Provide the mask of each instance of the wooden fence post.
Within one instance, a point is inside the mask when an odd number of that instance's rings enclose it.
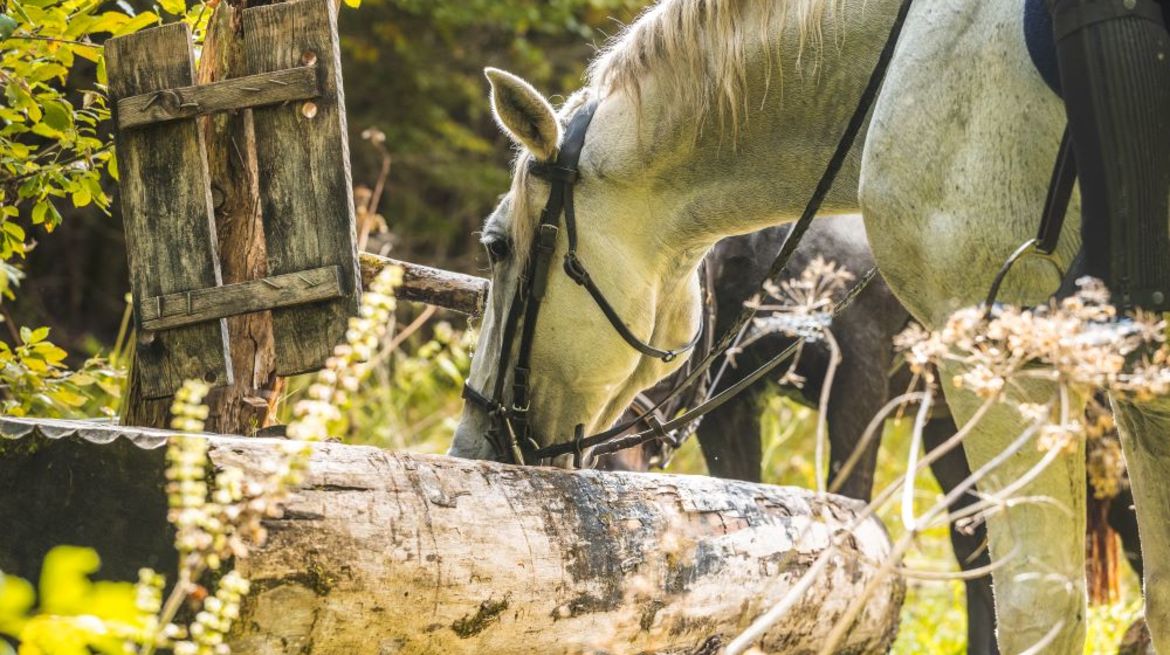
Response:
[[[263,278],[267,270],[264,235],[260,214],[251,112],[244,110],[211,114],[200,121],[207,157],[220,265],[223,283],[232,283]],[[206,425],[208,430],[224,433],[250,435],[269,422],[279,380],[275,374],[275,353],[270,312],[260,312],[227,318],[228,354],[233,372],[231,385],[215,388],[206,400],[210,412]],[[222,2],[214,10],[203,45],[196,81],[202,85],[246,74],[241,27],[241,7],[236,3]],[[123,403],[122,424],[150,427],[167,427],[171,397],[149,398],[142,392],[142,366],[135,366],[131,372],[131,382]]]
[[[137,324],[141,337],[122,421],[128,424],[160,426],[167,422],[166,400],[186,378],[201,377],[219,388],[210,397],[209,430],[250,435],[267,421],[279,374],[289,375],[318,369],[345,333],[349,318],[357,311],[361,287],[357,255],[336,19],[329,0],[296,0],[286,5],[242,9],[223,2],[214,14],[196,85],[189,30],[176,24],[113,40],[108,47],[120,158],[124,159],[123,201]],[[274,349],[274,326],[283,346]]]
[[[266,247],[261,214],[251,109],[216,113],[203,119],[202,128],[205,132],[222,274],[226,284],[264,278],[267,274]],[[249,435],[270,422],[279,383],[275,369],[275,353],[271,312],[258,312],[228,318],[229,348],[235,380],[232,385],[214,390],[206,400],[210,411],[207,429],[214,432]],[[197,81],[203,85],[247,74],[242,35],[242,9],[237,3],[221,2],[214,11],[203,46]]]
[[[177,23],[110,40],[107,51],[117,130],[116,144],[123,171],[121,196],[131,268],[134,314],[140,337],[122,420],[127,425],[163,428],[168,420],[170,397],[186,378],[201,378],[213,384],[207,429],[224,433],[252,434],[268,420],[280,376],[318,370],[341,339],[358,308],[363,280],[356,249],[355,222],[335,8],[330,0],[294,0],[246,9],[223,2],[215,9],[198,74],[195,78],[189,28]],[[474,314],[482,309],[487,281],[404,263],[406,274],[401,296]],[[364,262],[371,271],[387,261]]]
[[[337,343],[343,340],[349,317],[357,313],[361,281],[357,261],[354,207],[336,17],[332,0],[300,0],[248,9],[243,16],[246,60],[251,74],[262,74],[302,66],[315,67],[321,95],[292,107],[273,105],[253,110],[263,219],[268,240],[269,275],[288,273],[315,266],[338,265],[343,294],[331,302],[273,310],[273,320],[277,343],[277,374],[290,375],[320,368],[328,354],[313,346],[319,343]]]
[[[194,121],[171,121],[129,130],[117,130],[115,139],[121,175],[120,195],[136,314],[141,315],[142,303],[165,294],[217,286],[222,279],[215,251],[215,232],[210,188],[202,134]],[[134,367],[143,373],[133,386],[143,399],[170,396],[185,379],[196,378],[223,385],[231,380],[226,323],[221,320],[195,324],[163,333],[140,332]],[[189,28],[179,22],[126,37],[112,39],[105,45],[111,93],[116,98],[156,93],[156,104],[182,104],[164,93],[169,89],[193,85],[195,75]],[[156,258],[154,252],[171,252],[170,257]]]

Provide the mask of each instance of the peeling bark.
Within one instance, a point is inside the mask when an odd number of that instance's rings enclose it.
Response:
[[[712,653],[780,598],[862,506],[855,501],[800,490],[699,477],[527,468],[441,457],[389,453],[373,448],[325,444],[316,447],[308,483],[289,503],[283,518],[269,522],[270,541],[238,566],[254,585],[232,639],[233,652],[243,654],[387,655],[393,653]],[[103,495],[100,471],[112,470],[133,508],[164,506],[160,478],[163,450],[143,451],[121,439],[107,446],[81,442],[75,436],[31,447],[0,449],[0,492],[14,501],[0,505],[0,521],[16,529],[0,533],[0,566],[15,565],[4,555],[17,542],[26,552],[41,520],[60,525],[124,525],[113,503],[94,505],[78,501]],[[769,632],[762,647],[769,653],[803,653],[816,649],[836,619],[872,577],[891,545],[880,523],[872,519],[844,543],[810,593],[789,616]],[[840,653],[884,653],[893,639],[904,590],[900,580],[890,579],[875,593]],[[256,471],[272,452],[275,440],[212,437],[212,462]],[[130,536],[96,531],[107,560],[129,570],[128,551],[164,553],[170,538],[162,529]],[[145,474],[127,481],[126,466],[105,461],[116,455],[119,462],[131,455]],[[73,508],[75,516],[44,514],[53,510],[38,498]],[[22,446],[45,439],[23,435]],[[42,474],[11,476],[16,470]]]

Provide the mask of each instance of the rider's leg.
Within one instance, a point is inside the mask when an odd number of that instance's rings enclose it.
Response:
[[[1086,272],[1108,282],[1117,304],[1165,310],[1170,306],[1170,236],[1166,227],[1170,214],[1170,35],[1166,31],[1164,8],[1152,0],[1051,0],[1063,89],[1080,177]],[[1147,618],[1156,646],[1170,651],[1170,501],[1166,481],[1170,475],[1170,400],[1138,405],[1114,402],[1129,471],[1142,537]]]
[[[1170,212],[1170,39],[1158,0],[1048,0],[1052,9],[1061,82],[1081,187],[1084,273],[1104,280],[1114,294],[1114,302],[1120,306],[1164,310],[1170,308],[1170,234],[1166,228]]]

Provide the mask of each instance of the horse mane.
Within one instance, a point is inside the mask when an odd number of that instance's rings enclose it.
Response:
[[[654,78],[669,94],[668,110],[675,119],[684,113],[698,129],[712,114],[735,131],[748,112],[747,71],[749,57],[759,51],[753,44],[777,41],[786,28],[793,27],[797,35],[797,60],[808,45],[821,43],[823,18],[836,7],[837,0],[661,0],[647,9],[603,48],[588,69],[588,83],[602,97],[618,92],[627,93],[640,113],[645,80]],[[779,56],[778,49],[764,48],[769,76]]]
[[[589,98],[603,98],[615,93],[627,93],[640,116],[643,98],[643,85],[650,79],[661,80],[660,86],[673,96],[663,99],[669,120],[684,119],[697,137],[706,119],[715,114],[722,127],[730,126],[734,137],[748,113],[748,56],[758,56],[759,44],[778,43],[785,29],[794,29],[797,37],[796,61],[808,46],[821,44],[823,19],[841,0],[659,0],[608,42],[590,64],[587,74],[588,86],[569,97],[558,113],[564,122]],[[532,156],[526,149],[520,149],[513,165],[512,194],[512,216],[530,217],[527,192],[529,176],[527,166]],[[535,227],[529,219],[513,220],[510,229],[514,244],[529,244]],[[781,60],[778,46],[763,48],[770,77],[775,63]],[[518,263],[522,267],[529,248],[517,247]]]

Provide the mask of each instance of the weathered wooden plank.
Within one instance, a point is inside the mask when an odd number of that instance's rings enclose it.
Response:
[[[141,325],[141,299],[220,284],[221,276],[215,252],[215,230],[207,164],[202,137],[194,120],[182,120],[116,133],[115,142],[121,177],[120,196],[136,317]],[[188,327],[139,339],[136,362],[142,397],[155,398],[171,395],[187,378],[199,378],[218,385],[230,383],[231,365],[227,356],[226,323],[222,321]],[[106,41],[105,52],[113,100],[193,84],[194,72],[189,28],[181,22]]]
[[[317,72],[309,65],[259,75],[253,75],[206,84],[162,90],[120,99],[117,112],[119,129],[127,129],[162,122],[204,115],[219,111],[241,109],[313,98],[319,94]]]
[[[396,297],[403,300],[425,303],[465,314],[473,318],[482,315],[490,284],[487,279],[398,260],[368,253],[361,253],[360,260],[363,285],[366,289],[374,278],[387,266],[397,266],[403,269],[403,283],[395,292]]]
[[[586,653],[714,653],[759,614],[778,602],[865,505],[859,501],[797,489],[693,476],[607,473],[513,466],[328,443],[314,445],[305,485],[291,497],[282,516],[265,520],[270,542],[235,563],[253,585],[228,641],[234,654],[382,655],[392,653],[580,655]],[[31,578],[48,547],[61,542],[94,547],[104,556],[102,575],[133,579],[137,566],[166,562],[173,554],[173,535],[157,525],[165,515],[164,450],[140,451],[123,437],[103,446],[67,436],[55,440],[28,434],[0,456],[0,568]],[[889,536],[872,516],[843,539],[797,607],[766,633],[759,647],[767,653],[814,653],[850,603],[874,578],[891,553]],[[885,653],[894,637],[905,585],[897,575],[883,577],[838,652]],[[250,477],[263,475],[283,441],[207,436],[213,467],[238,466]],[[113,427],[78,432],[82,439],[108,440],[103,432],[134,438],[132,431]],[[27,420],[0,418],[0,433],[26,433]],[[149,531],[126,529],[140,516],[154,521]],[[52,434],[61,437],[65,422],[55,421]]]
[[[142,302],[142,327],[151,330],[164,330],[242,314],[327,300],[341,296],[340,272],[336,265],[305,271],[226,285],[149,298]]]
[[[258,74],[315,63],[320,93],[317,100],[253,109],[262,207],[270,276],[327,265],[339,265],[345,296],[335,301],[273,311],[278,375],[290,375],[319,368],[337,343],[343,339],[349,317],[357,311],[360,293],[351,174],[336,22],[331,0],[299,0],[248,9],[243,12],[246,56],[250,73]]]
[[[228,284],[262,278],[268,274],[262,219],[260,214],[252,114],[250,109],[236,112],[221,112],[204,117],[199,122],[204,132],[216,218],[219,259],[224,282]],[[280,379],[275,374],[275,349],[270,312],[259,312],[227,318],[234,383],[230,386],[215,390],[205,399],[209,410],[206,429],[216,432],[249,435],[268,423],[280,396],[278,389]],[[242,10],[247,3],[220,2],[212,12],[200,53],[197,84],[207,84],[245,75],[247,69],[243,49],[243,35],[239,31]]]

